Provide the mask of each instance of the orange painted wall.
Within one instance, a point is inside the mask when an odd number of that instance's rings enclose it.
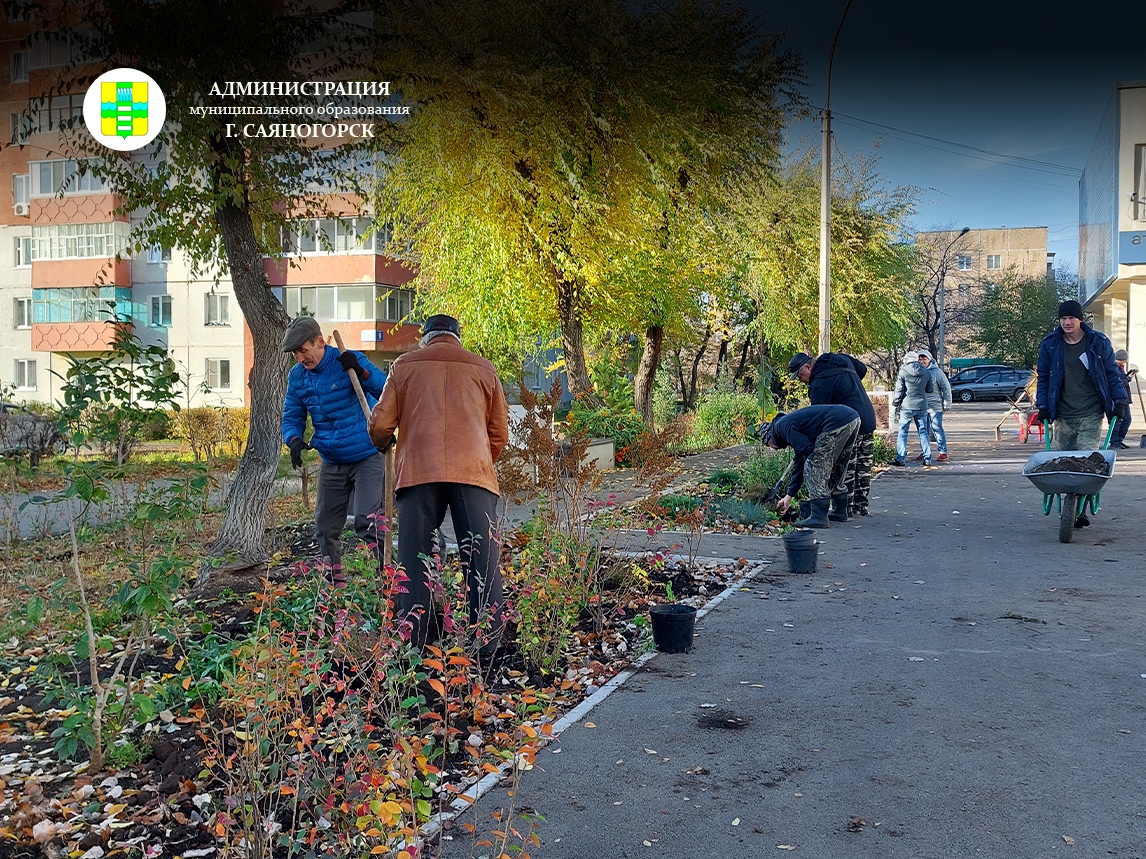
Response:
[[[99,352],[106,351],[110,348],[114,338],[116,328],[115,324],[108,322],[88,322],[84,323],[34,323],[31,327],[31,347],[33,351],[44,352]]]
[[[51,260],[38,260],[32,263],[32,288],[73,287],[96,285],[96,280],[102,273],[104,285],[111,286],[130,287],[132,284],[130,260],[115,260],[111,258],[90,258],[86,259]]]

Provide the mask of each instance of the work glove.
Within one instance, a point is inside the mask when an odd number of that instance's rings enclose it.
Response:
[[[302,467],[302,454],[303,450],[313,449],[310,445],[303,441],[301,437],[295,436],[289,443],[290,455],[292,467],[298,469]]]
[[[345,372],[354,371],[360,380],[365,379],[368,374],[366,370],[362,367],[356,355],[352,352],[347,351],[340,353],[337,359]]]
[[[1039,409],[1037,414],[1037,418],[1039,423],[1050,422],[1051,420],[1048,409]]]

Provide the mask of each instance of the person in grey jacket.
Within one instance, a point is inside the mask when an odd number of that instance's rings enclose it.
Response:
[[[896,446],[895,465],[906,466],[908,432],[912,422],[916,424],[925,466],[931,466],[932,455],[928,427],[927,390],[931,378],[919,361],[918,349],[906,353],[898,375],[892,403],[899,412],[899,428]]]
[[[935,362],[928,350],[919,350],[919,362],[929,373],[932,390],[926,396],[931,435],[934,435],[938,449],[937,461],[943,462],[948,460],[947,438],[943,426],[943,413],[952,405],[952,393],[949,381],[943,371]]]

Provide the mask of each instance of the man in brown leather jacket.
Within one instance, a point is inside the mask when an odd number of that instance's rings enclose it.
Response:
[[[396,613],[412,622],[412,641],[420,648],[439,639],[439,631],[430,594],[428,561],[434,536],[449,507],[466,577],[470,627],[485,625],[477,638],[482,656],[492,655],[499,643],[504,621],[502,615],[503,589],[495,531],[499,487],[494,465],[508,441],[508,407],[501,383],[491,362],[461,347],[459,321],[447,315],[434,315],[425,320],[420,348],[400,356],[393,365],[380,400],[372,411],[369,430],[373,442],[384,449],[397,434],[395,472],[396,504],[401,525],[398,538],[398,561],[407,574],[406,593],[396,595]]]

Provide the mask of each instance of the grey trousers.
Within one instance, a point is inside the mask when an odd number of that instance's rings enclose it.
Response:
[[[382,506],[384,475],[384,460],[380,452],[355,463],[335,463],[323,461],[318,479],[315,519],[320,557],[329,558],[332,564],[341,564],[341,535],[345,527],[348,513],[353,516],[355,533],[360,540],[368,544],[377,544],[377,526],[374,518]]]

